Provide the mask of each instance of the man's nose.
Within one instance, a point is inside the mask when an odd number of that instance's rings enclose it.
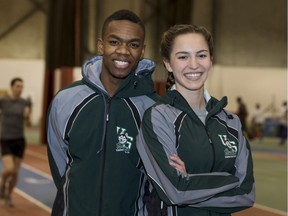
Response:
[[[129,54],[129,52],[128,45],[125,43],[123,43],[119,45],[116,50],[117,53],[125,54]]]

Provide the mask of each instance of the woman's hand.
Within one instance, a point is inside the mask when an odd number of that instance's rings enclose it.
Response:
[[[174,154],[170,156],[171,162],[169,162],[170,165],[181,173],[185,175],[187,175],[186,169],[185,167],[185,163],[181,160],[179,156],[175,154]]]

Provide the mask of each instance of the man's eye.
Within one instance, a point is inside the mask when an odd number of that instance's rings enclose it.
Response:
[[[110,45],[115,46],[119,44],[120,43],[116,40],[110,40],[109,43]]]
[[[129,46],[130,47],[134,49],[136,49],[140,47],[141,46],[137,43],[130,43]]]

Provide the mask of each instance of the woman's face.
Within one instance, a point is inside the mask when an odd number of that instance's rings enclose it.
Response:
[[[201,34],[197,33],[189,33],[180,35],[175,38],[174,43],[170,56],[170,61],[163,61],[168,71],[173,73],[175,80],[176,88],[179,92],[183,91],[195,91],[200,90],[204,88],[204,84],[208,76],[208,73],[212,65],[212,60],[209,52],[209,48],[207,43],[205,39]]]

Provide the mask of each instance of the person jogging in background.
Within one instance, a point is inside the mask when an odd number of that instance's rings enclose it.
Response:
[[[227,98],[223,97],[220,101],[212,97],[204,87],[212,66],[213,54],[213,40],[211,35],[204,27],[189,25],[175,25],[164,33],[161,42],[161,53],[164,64],[169,74],[167,84],[169,88],[165,96],[153,106],[145,111],[137,141],[137,148],[148,176],[162,202],[151,207],[153,212],[158,209],[158,215],[179,216],[229,216],[235,212],[251,207],[255,199],[255,183],[253,173],[253,166],[250,146],[241,129],[241,124],[238,117],[224,109],[227,104]]]
[[[48,153],[50,167],[53,178],[58,190],[52,210],[52,215],[73,216],[141,216],[147,215],[146,204],[147,183],[136,147],[136,139],[144,111],[149,107],[154,104],[157,97],[151,76],[155,68],[155,63],[150,60],[143,58],[145,49],[144,39],[145,35],[145,29],[143,21],[135,14],[128,10],[119,10],[108,17],[105,21],[102,28],[102,38],[98,40],[98,48],[99,56],[95,56],[84,64],[82,68],[83,79],[72,84],[59,91],[50,105],[47,121]]]
[[[17,182],[19,170],[24,154],[26,143],[24,134],[25,124],[30,117],[31,105],[29,101],[21,97],[24,85],[22,78],[16,78],[12,79],[10,84],[11,88],[11,94],[4,97],[0,98],[1,124],[1,151],[3,168],[2,168],[0,188],[0,198],[4,199],[7,206],[12,207],[14,206],[11,196],[14,188]]]

